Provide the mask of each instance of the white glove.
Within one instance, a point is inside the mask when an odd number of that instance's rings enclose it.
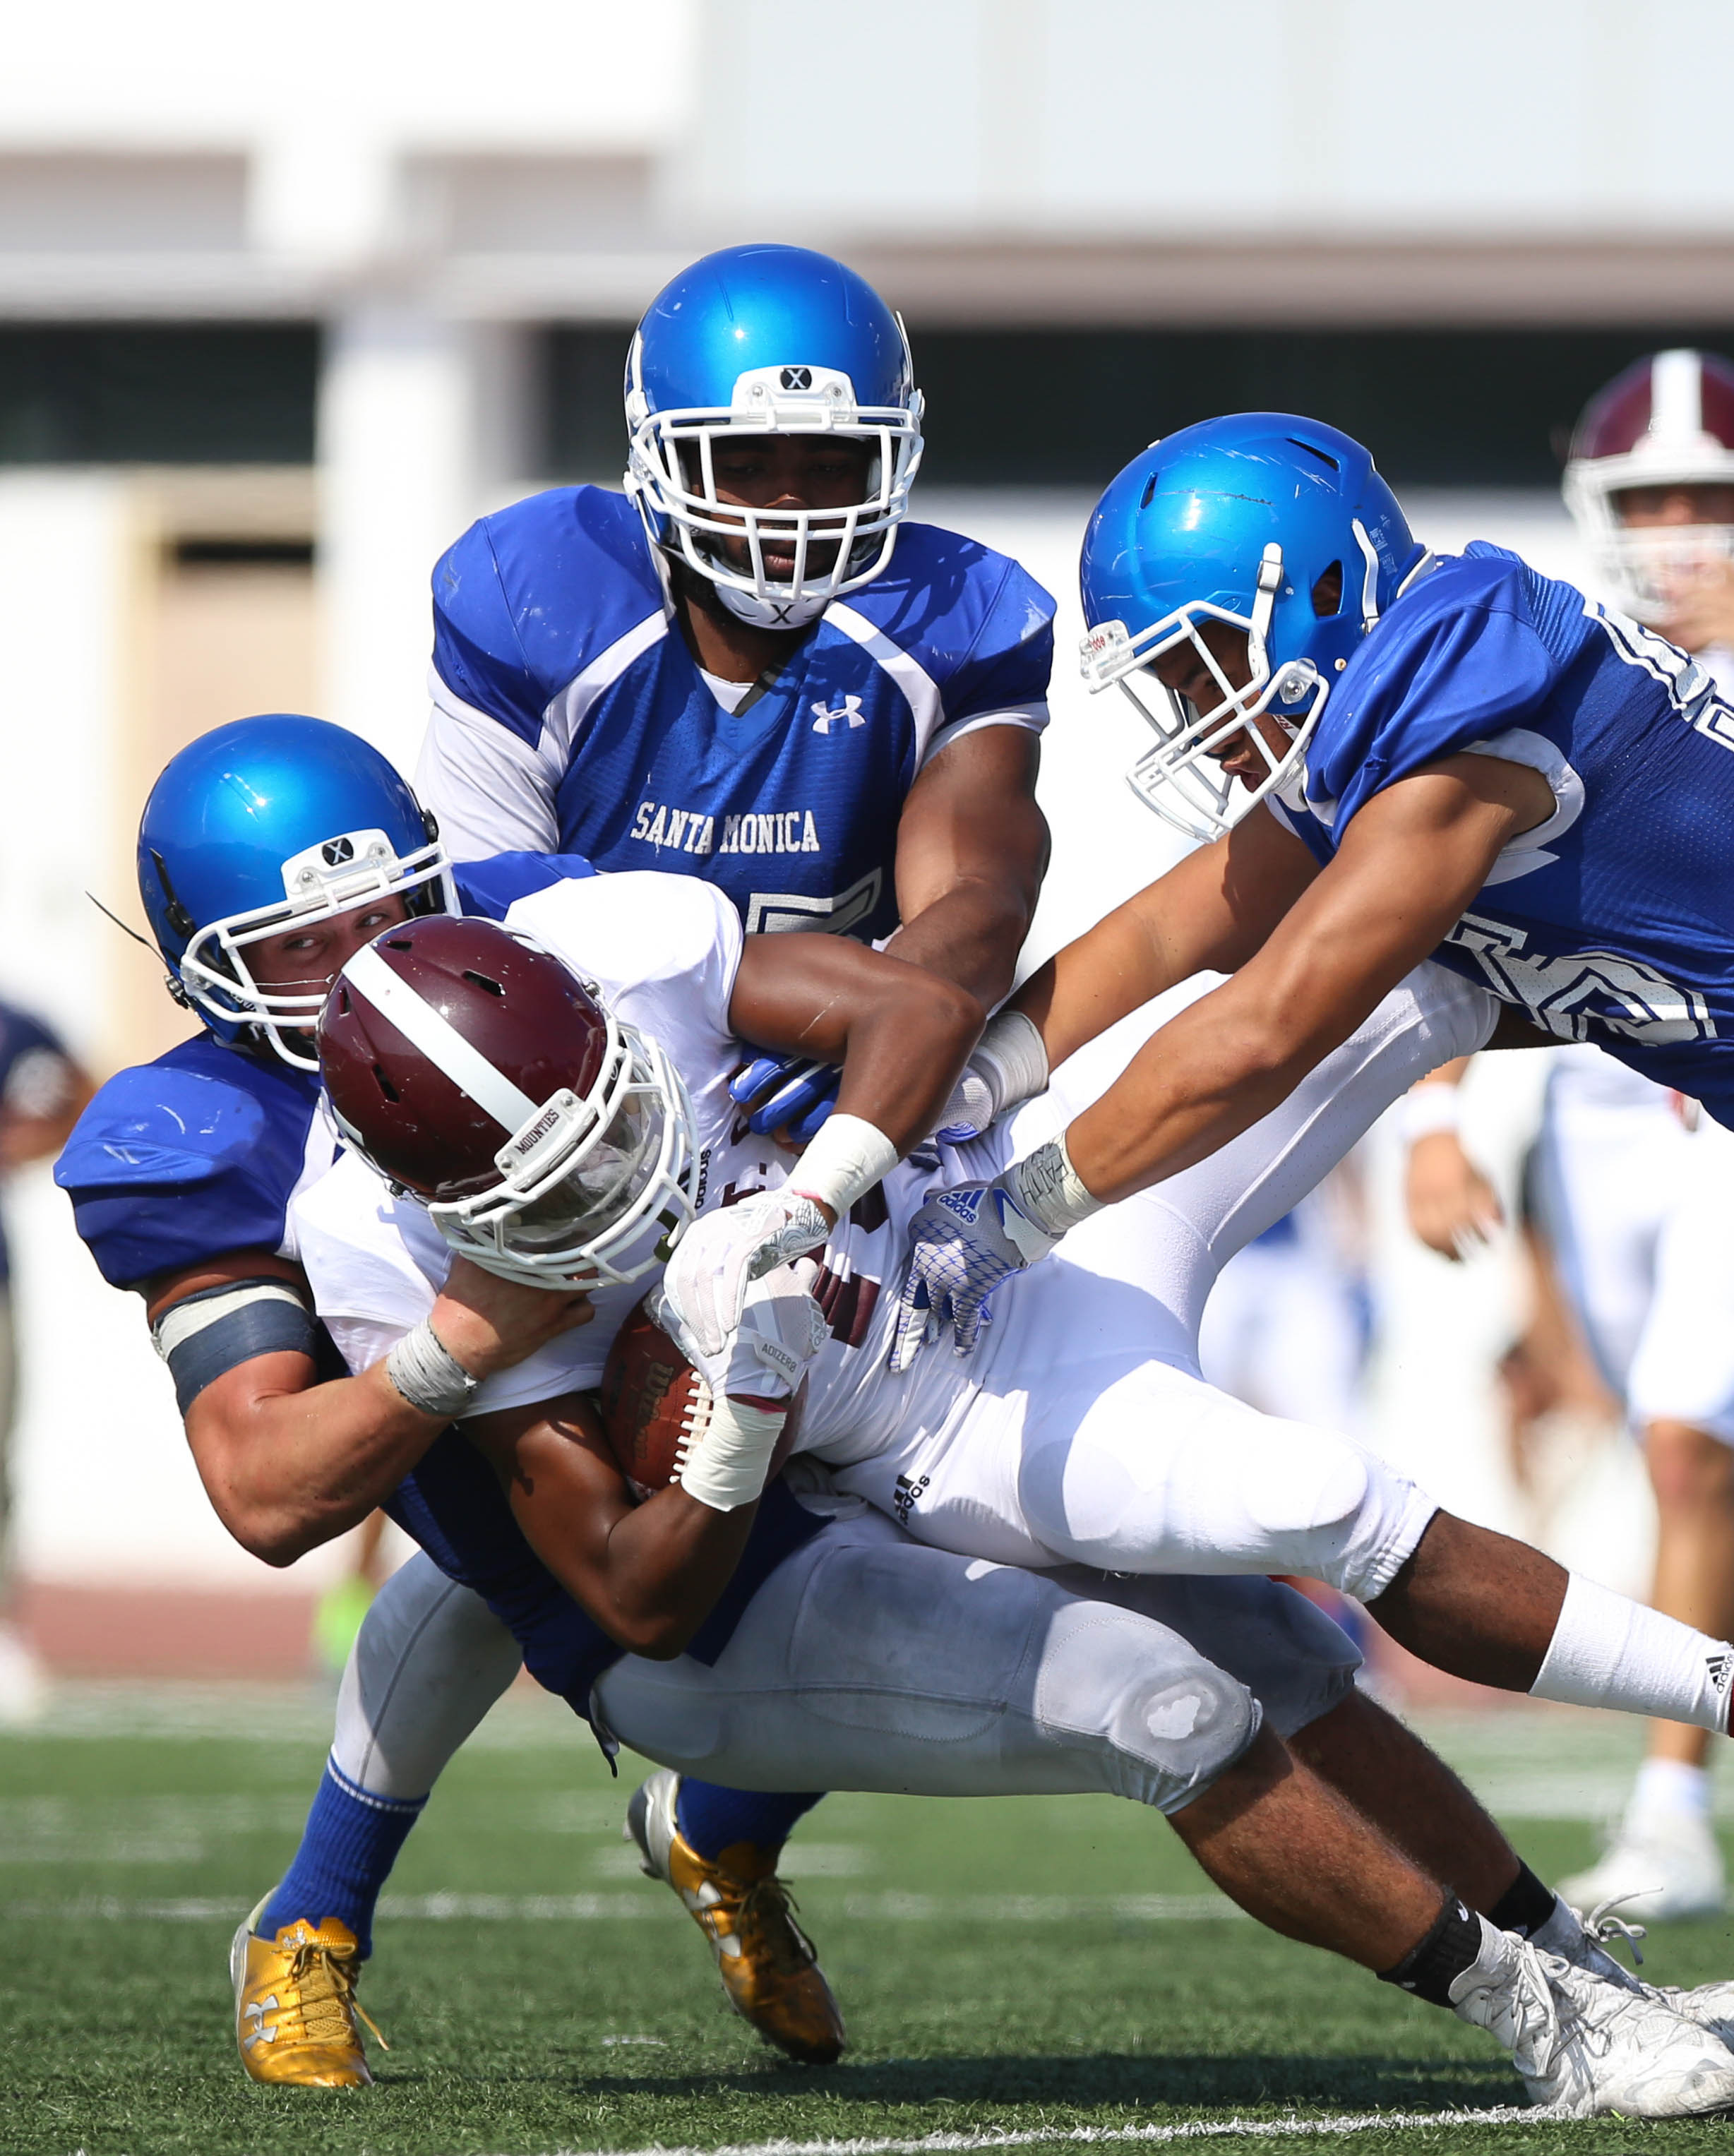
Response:
[[[971,1353],[988,1317],[988,1299],[1003,1281],[1045,1256],[1055,1247],[1059,1237],[1049,1235],[1021,1207],[1002,1178],[993,1183],[963,1185],[931,1195],[911,1223],[911,1246],[890,1357],[890,1368],[896,1373],[909,1369],[921,1346],[950,1329],[957,1353]]]
[[[664,1325],[690,1361],[706,1373],[740,1326],[749,1283],[823,1244],[832,1230],[825,1213],[813,1199],[786,1189],[757,1195],[699,1218],[680,1240],[664,1274],[661,1306],[669,1313]]]
[[[809,1363],[828,1337],[827,1323],[811,1291],[819,1275],[817,1265],[809,1259],[776,1268],[748,1285],[741,1323],[723,1355],[697,1364],[709,1391],[677,1478],[690,1494],[721,1512],[752,1502],[760,1495],[792,1402]],[[675,1337],[661,1297],[650,1306],[653,1318]]]

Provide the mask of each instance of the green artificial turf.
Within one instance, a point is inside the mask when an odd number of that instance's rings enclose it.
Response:
[[[851,2023],[850,2053],[829,2071],[782,2066],[726,2009],[701,1938],[667,1891],[636,1877],[618,1831],[631,1763],[617,1785],[583,1732],[547,1709],[512,1702],[449,1771],[399,1861],[362,1996],[391,2042],[371,2092],[270,2092],[249,2083],[236,2064],[225,1968],[229,1933],[285,1861],[321,1760],[318,1709],[254,1698],[241,1707],[110,1729],[100,1715],[0,1741],[0,2150],[120,2156],[287,2150],[392,2156],[541,2156],[541,2152],[1087,2127],[1113,2128],[1485,2107],[1521,2101],[1519,2086],[1486,2039],[1349,1968],[1232,1919],[1203,1917],[1209,1890],[1160,1819],[1109,1799],[942,1801],[836,1796],[803,1825],[796,1891]],[[1734,2126],[1440,2123],[1359,2132],[1327,2143],[1373,2156],[1394,2149],[1683,2151],[1729,2146]],[[1657,1934],[1650,1972],[1690,1982],[1734,1969],[1734,1938],[1722,1920]],[[1544,1873],[1587,1857],[1594,1837],[1585,1823],[1525,1821],[1520,1845]],[[1465,1742],[1489,1774],[1533,1772],[1522,1718]],[[1228,2151],[1294,2145],[1234,2136],[1205,2144]]]

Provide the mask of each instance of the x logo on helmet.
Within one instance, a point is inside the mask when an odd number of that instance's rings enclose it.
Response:
[[[334,867],[353,859],[355,850],[352,840],[346,836],[325,843],[321,848],[322,857],[327,865]]]
[[[782,388],[787,390],[807,391],[812,385],[812,370],[806,366],[784,367],[781,371],[780,380]]]

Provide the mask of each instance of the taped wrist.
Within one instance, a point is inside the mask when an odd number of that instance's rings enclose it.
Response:
[[[229,1370],[264,1354],[298,1352],[318,1362],[320,1334],[316,1322],[296,1287],[279,1278],[267,1276],[213,1286],[187,1296],[163,1312],[151,1326],[153,1344],[173,1378],[178,1409],[183,1417],[199,1393]]]
[[[1064,1132],[1027,1157],[1012,1163],[1003,1178],[1015,1201],[1046,1234],[1056,1240],[1101,1209],[1101,1202],[1091,1195],[1072,1165]]]
[[[979,1069],[990,1086],[994,1116],[1042,1091],[1049,1083],[1049,1065],[1039,1029],[1022,1012],[1003,1010],[989,1020],[969,1060],[970,1065]]]
[[[439,1340],[429,1320],[424,1320],[395,1345],[386,1358],[386,1375],[408,1404],[426,1414],[454,1420],[462,1414],[478,1389],[480,1380],[461,1365]]]
[[[787,1185],[792,1194],[808,1197],[826,1206],[840,1220],[856,1201],[871,1189],[898,1163],[897,1147],[875,1126],[855,1116],[834,1112],[795,1163]]]
[[[762,1492],[774,1448],[787,1420],[787,1403],[773,1407],[725,1394],[719,1397],[701,1383],[693,1389],[692,1402],[677,1460],[676,1479],[690,1495],[717,1511],[728,1512],[757,1500]]]

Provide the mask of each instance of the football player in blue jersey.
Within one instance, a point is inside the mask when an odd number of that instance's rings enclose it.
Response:
[[[921,455],[922,405],[901,321],[844,264],[802,248],[731,247],[692,264],[654,300],[633,338],[625,371],[629,457],[623,495],[591,486],[551,490],[480,521],[434,570],[434,710],[416,783],[458,859],[511,850],[580,852],[601,869],[654,869],[704,876],[728,891],[748,930],[823,929],[878,941],[993,1006],[1009,989],[1047,856],[1046,828],[1033,796],[1051,658],[1052,599],[1015,563],[962,536],[905,520]],[[832,1074],[767,1061],[742,1081],[758,1128],[809,1135],[835,1086]]]
[[[1282,1100],[1409,969],[1431,956],[1502,999],[1505,1041],[1588,1040],[1734,1125],[1734,713],[1703,666],[1654,633],[1483,542],[1439,560],[1418,544],[1365,449],[1337,430],[1294,416],[1256,413],[1203,423],[1151,445],[1112,482],[1090,520],[1081,563],[1086,678],[1129,694],[1158,737],[1131,777],[1148,805],[1205,844],[1044,968],[1017,998],[1055,1062],[1130,1009],[1202,968],[1232,976],[1157,1031],[1107,1095],[978,1200],[938,1205],[917,1239],[900,1355],[947,1323],[968,1344],[994,1282],[1044,1254],[1073,1222],[1211,1153]]]
[[[405,1400],[382,1364],[350,1380],[313,1321],[288,1223],[295,1190],[331,1165],[338,1136],[322,1101],[310,1030],[336,968],[380,930],[427,911],[500,913],[527,891],[591,871],[578,858],[516,855],[451,868],[411,792],[378,754],[337,727],[288,715],[244,721],[203,737],[168,766],[146,806],[138,846],[141,893],[175,994],[203,1021],[197,1037],[106,1083],[76,1127],[56,1171],[104,1276],[143,1296],[156,1344],[171,1365],[197,1466],[224,1524],[266,1562],[285,1563],[363,1519],[420,1459],[439,1426]],[[254,2078],[331,2085],[367,2078],[351,2007],[375,1898],[437,1772],[516,1671],[519,1649],[478,1599],[439,1585],[432,1601],[402,1575],[371,1612],[346,1681],[336,1744],[295,1863],[236,1941],[241,2056]],[[834,2056],[842,2034],[834,2003],[773,1876],[777,1851],[811,1797],[761,1798],[684,1783],[675,1849],[733,2000],[760,2031],[798,2057]],[[582,1300],[509,1285],[460,1263],[441,1296],[439,1333],[475,1376],[515,1365],[588,1312]],[[980,1020],[972,998],[921,973],[829,944],[777,955],[778,976],[843,963],[877,968],[902,1014],[889,1028],[900,1068],[923,1010],[940,1019],[939,1054],[921,1057],[922,1086],[947,1084]],[[381,1732],[408,1654],[415,1655],[414,1709]]]

